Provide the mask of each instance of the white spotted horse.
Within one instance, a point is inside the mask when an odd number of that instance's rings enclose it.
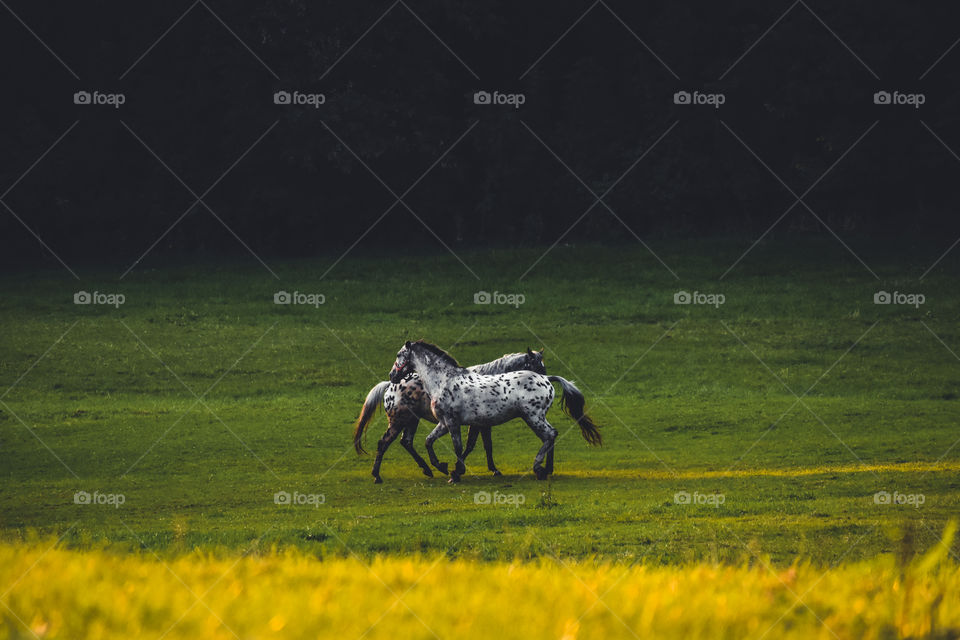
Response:
[[[552,404],[555,392],[551,382],[558,382],[562,389],[562,406],[565,413],[576,421],[585,440],[598,446],[602,441],[598,428],[584,412],[584,396],[573,383],[559,376],[549,376],[529,371],[520,371],[490,375],[484,375],[462,368],[453,357],[435,345],[422,341],[408,342],[400,350],[389,375],[392,382],[398,382],[411,372],[417,373],[431,399],[431,407],[438,420],[438,425],[425,441],[431,463],[439,469],[440,464],[433,449],[433,443],[442,433],[450,432],[457,458],[455,470],[451,474],[450,482],[458,480],[465,470],[460,428],[464,424],[479,427],[490,427],[518,418],[522,418],[543,442],[534,460],[533,470],[539,480],[544,479],[553,472],[554,446],[558,431],[546,420],[546,414]]]
[[[413,441],[421,418],[436,425],[437,419],[431,407],[431,399],[418,375],[412,373],[395,384],[386,380],[373,387],[368,394],[354,428],[354,445],[358,454],[365,453],[362,442],[366,430],[378,407],[382,404],[389,421],[387,429],[377,444],[377,453],[372,472],[376,484],[381,482],[380,469],[384,454],[395,439],[402,434],[401,444],[428,477],[432,477],[432,470],[414,448]],[[528,348],[526,353],[507,354],[496,360],[468,368],[476,373],[487,375],[525,370],[546,374],[542,351],[532,351]],[[464,455],[465,459],[476,445],[477,437],[481,436],[486,455],[488,469],[497,476],[501,475],[494,464],[490,427],[478,427],[470,426]],[[447,463],[441,463],[437,469],[447,474]]]

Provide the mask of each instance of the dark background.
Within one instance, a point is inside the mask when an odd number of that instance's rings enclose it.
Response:
[[[771,235],[827,233],[824,223],[840,236],[937,235],[948,244],[960,233],[957,213],[960,162],[947,147],[960,148],[958,76],[960,21],[951,3],[867,2],[531,2],[228,2],[34,2],[7,0],[0,10],[3,97],[0,103],[0,264],[56,264],[36,236],[67,261],[131,263],[162,237],[148,258],[241,254],[244,241],[259,255],[306,256],[342,250],[362,237],[361,249],[419,250],[445,243],[453,247],[551,244],[556,241],[636,242],[633,236],[761,234],[796,200],[750,149],[799,196],[816,183],[803,202],[787,214]],[[727,102],[719,108],[673,104],[675,91],[723,92]],[[119,108],[72,103],[74,91],[123,92],[127,102]],[[273,104],[275,90],[325,94],[321,108]],[[922,107],[872,104],[876,90],[924,93]],[[524,93],[523,107],[473,104],[476,90]],[[443,157],[389,213],[396,196],[402,194]],[[615,181],[605,201],[584,214]]]

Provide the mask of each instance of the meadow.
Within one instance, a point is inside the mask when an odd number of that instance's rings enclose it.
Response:
[[[112,268],[83,268],[80,282],[55,269],[0,275],[0,534],[7,638],[27,633],[10,611],[31,622],[29,590],[15,577],[53,543],[65,577],[52,583],[67,604],[69,567],[97,566],[105,599],[166,563],[198,588],[235,561],[240,575],[275,575],[291,587],[312,579],[311,559],[358,582],[370,563],[392,576],[414,576],[436,562],[435,579],[453,584],[460,616],[476,598],[462,583],[518,572],[528,589],[543,585],[587,607],[595,596],[557,567],[574,566],[597,593],[623,573],[622,601],[686,589],[708,600],[739,584],[768,605],[793,602],[772,577],[792,570],[801,590],[824,580],[814,593],[845,592],[880,618],[862,627],[882,638],[930,633],[931,613],[899,620],[874,608],[871,598],[902,598],[907,557],[935,553],[960,496],[958,416],[960,301],[955,289],[957,258],[951,256],[920,278],[939,253],[929,241],[854,244],[867,269],[832,238],[783,239],[760,244],[722,279],[752,239],[660,240],[653,244],[676,278],[641,247],[557,246],[520,279],[545,248],[457,252],[477,277],[447,253],[405,256],[352,255],[324,275],[336,257],[268,262],[278,279],[252,260],[143,264],[121,280]],[[372,457],[353,453],[352,426],[367,391],[385,376],[405,339],[433,340],[467,365],[526,348],[544,348],[547,370],[578,382],[606,444],[590,448],[556,407],[549,416],[559,432],[556,475],[539,483],[529,469],[540,441],[519,421],[493,428],[495,457],[504,476],[492,477],[478,448],[459,484],[424,477],[397,442],[385,457],[382,486],[372,484]],[[919,581],[956,630],[956,543],[949,539],[950,555]],[[775,606],[731,625],[730,637],[761,634]],[[125,296],[121,306],[73,304],[78,290]],[[628,625],[656,633],[659,617],[638,604],[627,614]],[[473,304],[480,290],[523,296],[523,305]],[[924,294],[923,304],[874,304],[880,291]],[[279,290],[324,296],[323,305],[273,303]],[[674,304],[680,291],[723,295],[723,304]],[[150,630],[167,616],[168,601],[138,618]],[[381,412],[366,437],[371,451],[386,424]],[[849,614],[841,635],[855,637],[859,618]],[[198,633],[210,618],[197,610],[189,627]],[[254,589],[241,578],[231,578],[221,589]],[[453,461],[448,437],[438,446],[441,459]],[[586,616],[580,636],[602,635]],[[415,443],[420,452],[431,425],[423,422]],[[466,622],[453,618],[439,625],[450,633]],[[292,495],[291,504],[276,504],[277,493]],[[267,627],[242,625],[258,637]]]

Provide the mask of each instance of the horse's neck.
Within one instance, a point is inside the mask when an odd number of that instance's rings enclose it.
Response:
[[[428,361],[425,360],[419,363],[416,370],[425,389],[430,396],[435,398],[440,396],[443,390],[452,379],[466,373],[466,369],[458,368],[445,363],[432,360]]]
[[[493,375],[503,373],[510,371],[516,356],[514,353],[510,355],[506,355],[496,360],[486,363],[473,366],[468,368],[469,371],[482,375]]]

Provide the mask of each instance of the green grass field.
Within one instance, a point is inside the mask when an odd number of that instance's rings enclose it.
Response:
[[[479,280],[448,254],[403,258],[349,257],[320,280],[336,256],[307,261],[269,261],[279,281],[251,259],[230,264],[141,266],[119,283],[117,270],[82,270],[79,284],[61,270],[0,276],[0,538],[11,543],[62,536],[67,547],[142,548],[175,555],[195,548],[234,551],[277,544],[320,555],[434,553],[485,560],[548,557],[677,563],[805,560],[824,565],[896,552],[905,538],[920,552],[938,540],[960,497],[960,398],[960,298],[955,287],[958,260],[949,258],[921,281],[918,277],[943,248],[881,244],[853,246],[879,280],[831,238],[761,244],[723,280],[718,279],[752,240],[652,242],[677,279],[640,247],[557,247],[519,283],[517,279],[544,249],[462,253]],[[561,433],[554,479],[538,483],[529,470],[540,441],[519,421],[494,428],[495,455],[504,477],[491,477],[478,447],[460,484],[423,476],[397,442],[386,455],[381,486],[369,476],[373,457],[353,453],[351,427],[369,388],[385,377],[403,340],[421,338],[438,343],[467,365],[529,347],[545,347],[548,371],[575,380],[587,396],[588,410],[603,429],[605,447],[589,448],[557,406],[549,416]],[[274,305],[273,293],[279,289],[326,295],[321,307]],[[122,307],[73,305],[73,293],[78,290],[125,294]],[[879,289],[925,294],[922,307],[873,304]],[[474,291],[523,293],[523,306],[474,305]],[[720,307],[673,304],[680,289],[725,295]],[[277,491],[323,494],[322,505],[276,505]],[[74,504],[76,491],[123,495],[123,505]],[[508,497],[513,504],[476,504],[477,491]],[[381,412],[367,437],[372,450],[386,423]],[[876,504],[877,491],[887,491],[910,504]],[[420,451],[432,425],[422,422],[416,444]],[[441,459],[453,461],[449,438],[442,439]],[[693,496],[689,505],[674,500],[682,491]]]

